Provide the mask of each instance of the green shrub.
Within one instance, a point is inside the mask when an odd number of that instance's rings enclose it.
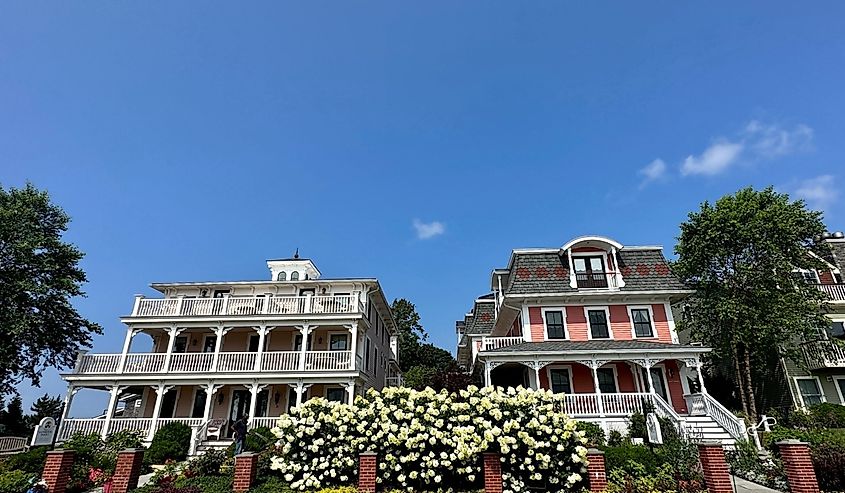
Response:
[[[248,431],[245,441],[245,451],[260,452],[273,447],[277,439],[269,427],[258,427]]]
[[[607,445],[612,446],[618,446],[622,444],[624,440],[623,434],[619,431],[614,429],[609,432],[607,440]]]
[[[602,427],[597,423],[582,421],[577,421],[576,429],[583,431],[590,445],[598,447],[606,445],[606,436]]]
[[[694,442],[676,438],[670,438],[654,450],[662,463],[670,467],[674,478],[681,480],[692,481],[699,481],[703,479],[701,473],[699,460],[698,445]]]
[[[673,476],[671,466],[664,464],[658,467],[653,472],[648,472],[642,464],[633,464],[629,470],[623,469],[611,470],[608,476],[608,482],[607,493],[647,493],[683,491],[687,492],[700,491],[704,489],[700,481],[679,481]]]
[[[656,454],[648,447],[644,445],[636,445],[629,443],[623,443],[622,445],[604,448],[606,465],[606,471],[612,471],[618,469],[631,474],[637,474],[642,467],[646,474],[655,474],[661,461]]]
[[[822,403],[817,405],[810,407],[809,411],[811,418],[811,423],[818,428],[845,428],[845,406],[829,403]]]
[[[46,453],[49,447],[36,447],[27,451],[12,455],[5,459],[0,466],[0,472],[7,472],[17,470],[40,475],[43,470],[44,465],[46,461]]]
[[[646,423],[646,418],[643,413],[637,412],[632,415],[629,419],[629,429],[628,436],[631,438],[642,438],[648,443],[648,429]],[[668,419],[657,416],[660,427],[662,436],[664,442],[675,439],[680,439],[678,432],[674,425]],[[647,403],[644,408],[646,413],[654,411]]]
[[[830,444],[845,447],[845,430],[839,429],[809,429],[805,430],[776,426],[771,432],[766,434],[764,438],[764,442],[768,447],[772,448],[776,442],[786,439],[797,439],[814,445],[821,444]]]
[[[183,477],[178,479],[174,482],[174,486],[181,488],[188,488],[193,487],[197,488],[203,493],[232,493],[233,476],[196,476],[189,478]]]
[[[191,432],[191,428],[183,423],[173,422],[165,425],[156,432],[144,458],[144,462],[149,465],[158,464],[163,464],[169,460],[177,461],[181,461],[186,458],[190,448]]]
[[[189,462],[188,469],[202,476],[213,476],[221,474],[221,468],[228,458],[226,452],[223,450],[208,450],[203,454],[193,459]]]
[[[290,493],[293,491],[289,488],[288,484],[278,477],[273,476],[268,478],[263,482],[260,483],[249,490],[249,493]]]
[[[845,447],[839,445],[822,443],[824,444],[814,444],[811,449],[811,455],[815,471],[821,491],[845,491]]]
[[[0,474],[0,493],[25,493],[36,481],[40,474],[35,474],[19,470],[14,470]]]

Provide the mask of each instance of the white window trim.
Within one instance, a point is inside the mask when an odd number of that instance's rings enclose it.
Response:
[[[609,338],[599,338],[595,340],[614,340],[614,336],[611,321],[609,307],[605,305],[603,306],[584,306],[584,314],[587,327],[587,332],[588,340],[593,340],[592,332],[590,324],[589,315],[589,311],[593,311],[604,310],[605,312]]]
[[[564,305],[559,307],[541,307],[541,314],[543,323],[544,335],[544,341],[556,340],[570,340],[570,337],[567,323],[566,308]],[[562,313],[563,326],[564,332],[564,339],[555,338],[557,339],[550,339],[546,319],[546,314],[549,310],[553,312],[558,311]]]
[[[804,274],[811,273],[815,278],[816,285],[817,284],[821,284],[820,277],[817,270],[813,269],[807,269],[797,268],[793,270],[793,272],[797,272],[802,274],[803,278]]]
[[[608,369],[612,370],[616,392],[614,393],[620,393],[619,381],[618,374],[618,370],[616,364],[613,362],[606,364],[596,370]],[[595,391],[597,392],[600,390],[596,387]]]
[[[331,346],[331,339],[333,335],[344,335],[346,338],[347,351],[351,350],[351,337],[350,339],[351,334],[347,331],[328,331],[326,337],[326,351],[332,351]]]
[[[574,387],[573,374],[573,370],[572,365],[547,365],[545,369],[547,376],[549,386],[549,390],[553,392],[551,372],[553,370],[559,370],[563,369],[568,371],[569,386],[572,391],[570,395],[576,393]],[[540,386],[540,382],[538,382],[538,387]]]
[[[833,380],[839,399],[839,404],[841,405],[845,405],[845,396],[843,396],[842,390],[840,387],[839,382],[840,380],[845,381],[845,377],[841,376],[833,376]]]
[[[581,252],[576,252],[572,251],[571,254],[573,261],[572,266],[573,272],[575,272],[574,265],[574,259],[577,257],[603,257],[603,265],[606,274],[613,272],[615,272],[610,269],[608,259],[609,261],[610,252],[602,250],[603,251]],[[590,289],[596,289],[595,287]]]
[[[807,406],[805,405],[803,395],[799,386],[798,383],[799,380],[814,380],[816,383],[820,393],[821,403],[827,402],[824,392],[824,389],[819,378],[816,376],[797,376],[793,377],[794,383],[797,393],[799,399],[801,404],[801,407],[806,409]]]
[[[629,320],[631,327],[631,333],[632,339],[652,339],[657,340],[658,336],[655,324],[653,310],[651,305],[626,305]],[[637,337],[632,312],[635,310],[647,309],[648,310],[652,334],[651,336],[638,336]]]

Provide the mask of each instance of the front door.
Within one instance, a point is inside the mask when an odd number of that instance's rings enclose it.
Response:
[[[192,407],[192,411],[191,418],[203,418],[204,416],[207,394],[204,389],[198,388],[195,393],[194,400]]]
[[[250,392],[246,390],[232,390],[232,396],[229,417],[229,427],[228,436],[233,437],[233,431],[231,425],[232,424],[241,417],[245,417],[248,415],[251,396]]]
[[[163,397],[158,418],[170,418],[174,417],[175,407],[176,409],[177,394],[178,392],[176,388],[173,388],[166,392]]]
[[[655,393],[661,396],[665,401],[671,405],[666,389],[666,382],[662,367],[651,367],[651,375]],[[645,386],[647,387],[648,383],[648,378],[645,372],[645,369],[642,369],[642,378]]]

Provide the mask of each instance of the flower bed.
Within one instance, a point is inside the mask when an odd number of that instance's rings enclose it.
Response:
[[[576,429],[576,422],[554,409],[559,397],[545,390],[479,388],[472,386],[457,393],[437,392],[431,389],[420,391],[404,388],[388,388],[381,391],[370,390],[351,405],[330,402],[322,398],[312,399],[288,415],[282,416],[273,431],[279,439],[271,467],[280,472],[293,489],[302,491],[353,483],[357,475],[357,457],[360,452],[373,451],[379,454],[378,480],[383,489],[396,488],[408,491],[432,491],[440,489],[465,490],[477,489],[483,480],[482,453],[499,452],[502,456],[502,470],[506,491],[524,491],[531,486],[542,488],[546,491],[567,491],[582,485],[586,459],[583,433]]]

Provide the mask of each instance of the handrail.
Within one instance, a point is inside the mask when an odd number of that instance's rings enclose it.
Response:
[[[349,295],[262,296],[229,296],[222,298],[187,298],[183,297],[167,298],[138,298],[131,316],[136,317],[212,316],[229,315],[270,315],[336,313],[360,313],[365,310],[357,292]]]
[[[652,393],[650,399],[654,407],[656,414],[672,422],[681,437],[686,438],[687,434],[684,420],[677,413],[659,394]]]
[[[746,429],[744,420],[737,417],[714,398],[708,394],[704,393],[699,394],[703,399],[708,417],[709,416],[721,426],[736,440],[745,440],[749,437]]]

